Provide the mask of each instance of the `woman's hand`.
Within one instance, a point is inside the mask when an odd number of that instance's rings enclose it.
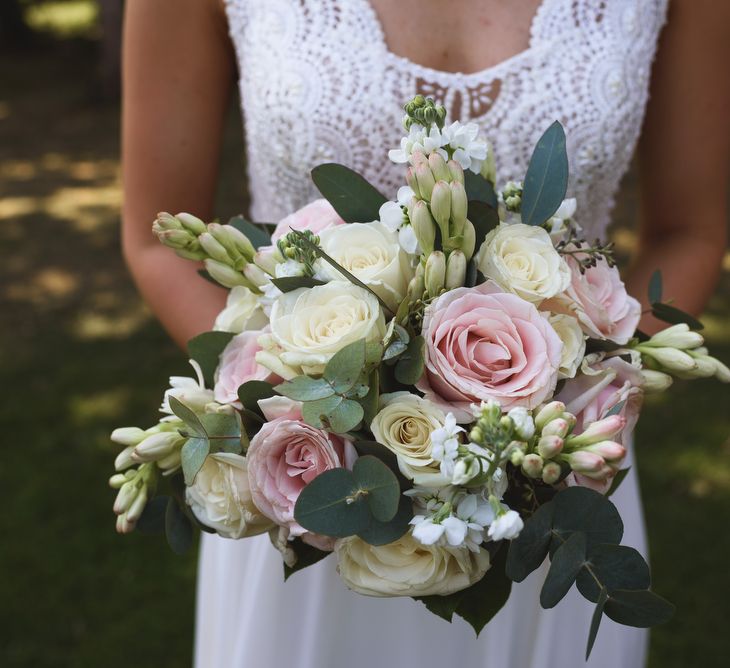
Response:
[[[642,210],[640,249],[628,282],[629,291],[645,303],[649,278],[655,269],[661,269],[664,280],[664,294],[683,310],[696,314],[703,310],[717,283],[727,240],[727,206],[730,177],[730,80],[725,69],[730,59],[730,3],[707,0],[673,0],[670,4],[669,19],[661,38],[653,70],[649,104],[639,149]],[[667,326],[649,316],[642,323],[642,329],[650,333]]]
[[[225,301],[225,291],[200,279],[192,262],[176,257],[171,250],[160,245],[151,232],[151,225],[158,211],[190,212],[204,219],[211,218],[216,183],[223,126],[234,77],[235,65],[221,0],[127,0],[124,32],[122,142],[124,194],[122,239],[124,255],[142,295],[176,342],[182,346],[195,334],[208,330]]]

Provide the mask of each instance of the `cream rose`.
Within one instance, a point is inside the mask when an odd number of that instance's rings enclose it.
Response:
[[[407,256],[401,247],[397,235],[389,230],[382,222],[357,223],[333,227],[324,231],[320,235],[321,248],[344,268],[367,285],[395,312],[405,296],[408,284],[414,273]],[[342,276],[336,269],[324,261],[318,263],[318,274],[332,280],[342,280]]]
[[[213,529],[223,537],[237,539],[266,532],[273,526],[273,522],[259,511],[252,499],[248,478],[246,458],[230,453],[216,453],[208,456],[196,477],[193,485],[186,488],[186,500],[196,518],[204,525]]]
[[[337,541],[335,548],[338,560],[338,572],[348,588],[365,595],[383,597],[408,596],[447,595],[467,588],[482,578],[490,566],[489,554],[484,548],[475,553],[464,547],[456,548],[420,544],[409,532],[395,542],[381,546],[372,546],[357,537],[350,537]]]
[[[369,341],[380,341],[385,335],[385,320],[377,299],[369,292],[346,281],[332,281],[324,285],[294,290],[278,297],[272,308],[270,324],[272,332],[262,335],[258,340],[263,349],[256,354],[256,361],[286,380],[303,373],[309,375],[322,373],[326,364],[333,355],[347,345],[363,338]]]
[[[484,276],[493,280],[505,291],[513,293],[530,302],[537,303],[563,292],[570,285],[571,275],[569,267],[554,247],[548,232],[541,227],[517,224],[501,224],[487,235],[477,255],[477,266]]]
[[[383,394],[380,398],[382,408],[375,416],[370,426],[373,435],[378,442],[385,446],[396,455],[399,468],[405,476],[421,486],[441,486],[449,482],[440,472],[439,463],[432,458],[431,432],[444,426],[446,418],[444,412],[433,403],[409,392],[398,392],[390,394]]]
[[[231,289],[227,298],[226,306],[217,316],[213,327],[214,331],[222,331],[238,333],[251,329],[262,329],[268,324],[268,320],[260,304],[258,297],[248,288],[244,286],[236,286]]]
[[[558,313],[549,315],[549,322],[563,343],[558,374],[559,379],[570,378],[574,377],[585,355],[586,344],[585,337],[579,323],[573,316]]]

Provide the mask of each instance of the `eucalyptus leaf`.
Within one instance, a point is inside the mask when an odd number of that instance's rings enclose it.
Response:
[[[363,419],[366,424],[370,424],[378,412],[379,404],[379,371],[376,369],[371,372],[369,377],[367,394],[358,400],[364,411]]]
[[[265,230],[253,223],[245,219],[243,216],[239,215],[230,219],[228,224],[242,232],[249,240],[256,250],[263,246],[267,246],[271,245],[271,237]]]
[[[386,464],[399,480],[403,489],[411,486],[410,481],[403,476],[399,469],[397,457],[393,452],[384,445],[376,441],[362,440],[354,441],[354,446],[359,456],[366,456],[368,455],[376,457],[381,461]]]
[[[474,287],[477,283],[477,273],[478,275],[477,265],[474,257],[472,257],[467,264],[467,269],[465,279],[465,287]]]
[[[568,593],[585,562],[586,554],[586,535],[582,532],[576,531],[557,549],[551,558],[551,564],[540,594],[540,602],[542,607],[548,609],[553,607]]]
[[[340,395],[333,394],[331,396],[316,400],[304,402],[302,406],[302,418],[309,425],[319,429],[323,429],[327,427],[328,417],[345,399]]]
[[[499,225],[500,221],[497,211],[486,203],[477,200],[473,200],[468,203],[468,218],[473,224],[475,231],[475,248],[478,252],[488,233]]]
[[[653,626],[664,623],[672,617],[676,607],[660,596],[648,590],[633,591],[629,590],[615,590],[609,593],[609,597],[605,607],[605,614],[613,620],[621,624],[642,628]]]
[[[505,572],[510,579],[516,582],[520,582],[541,565],[548,553],[549,546],[552,536],[552,526],[554,505],[551,501],[540,506],[531,517],[526,520],[523,528],[518,537],[510,542],[506,563]]]
[[[425,339],[420,335],[411,339],[405,352],[400,357],[395,368],[395,376],[398,382],[408,385],[413,385],[420,379],[423,374],[424,368],[424,357]]]
[[[328,428],[335,433],[340,434],[344,434],[357,428],[364,416],[364,410],[361,404],[356,401],[348,399],[344,399],[337,407],[327,414]]]
[[[183,445],[181,449],[181,463],[186,486],[192,485],[197,474],[202,467],[210,450],[210,442],[207,437],[190,437]]]
[[[652,314],[658,319],[671,324],[677,324],[686,323],[691,329],[698,330],[705,329],[701,321],[677,308],[665,303],[654,303],[652,306]]]
[[[566,489],[556,494],[553,501],[554,505],[553,529],[566,538],[575,531],[585,532],[589,551],[595,544],[604,543],[619,544],[623,533],[623,523],[615,506],[600,493],[584,487],[574,486]],[[561,542],[556,536],[551,543],[551,554],[560,546]]]
[[[648,295],[649,303],[653,305],[653,304],[661,302],[662,298],[663,288],[662,274],[660,270],[656,269],[653,273],[650,279],[648,287]]]
[[[596,607],[592,616],[587,644],[585,660],[587,661],[592,651],[599,628],[603,613],[608,597],[608,593],[605,587],[600,590],[600,593],[596,603]]]
[[[492,184],[479,174],[476,174],[467,169],[464,173],[464,183],[468,201],[478,201],[486,203],[491,207],[496,210],[498,203],[496,193]]]
[[[445,596],[437,595],[414,597],[414,600],[424,603],[427,609],[432,613],[449,622],[452,622],[455,611],[464,595],[464,589]]]
[[[292,380],[284,382],[272,388],[278,393],[293,400],[308,402],[328,398],[335,394],[335,392],[330,383],[323,379],[317,379],[306,376],[296,376]]]
[[[157,496],[148,501],[143,511],[136,524],[136,529],[145,534],[159,534],[165,532],[165,518],[167,506],[170,499],[168,496]]]
[[[325,285],[325,282],[308,276],[293,276],[289,277],[275,278],[271,279],[271,283],[280,290],[285,293],[302,288],[310,288]]]
[[[358,173],[343,165],[335,163],[326,163],[316,167],[311,171],[312,180],[322,195],[328,200],[340,217],[348,223],[375,221],[379,219],[379,209],[388,200],[380,192]]]
[[[184,422],[189,431],[196,436],[204,437],[206,433],[205,429],[198,416],[186,405],[174,396],[169,396],[169,402],[170,408],[175,415]]]
[[[562,125],[556,120],[546,131],[538,141],[531,158],[524,181],[521,203],[521,218],[523,223],[529,225],[543,225],[557,210],[565,197],[568,180],[568,161],[566,149],[566,138]]]
[[[605,496],[608,498],[614,494],[617,490],[626,477],[632,467],[630,467],[623,469],[619,470],[614,477],[610,487]]]
[[[367,529],[371,516],[365,495],[360,492],[359,486],[352,471],[342,468],[335,468],[322,473],[303,488],[296,501],[294,513],[295,520],[304,528],[316,533],[334,537],[344,537],[356,534]]]
[[[591,569],[602,585],[611,592],[618,589],[635,590],[641,590],[648,589],[650,585],[650,574],[649,567],[640,553],[633,548],[627,546],[607,544],[594,545],[588,555],[588,563]],[[578,575],[576,582],[579,591],[587,599],[594,602],[598,600],[601,588],[586,567]]]
[[[165,520],[165,532],[168,544],[175,553],[180,555],[186,553],[192,545],[193,534],[191,521],[183,511],[176,500],[170,496],[166,507]]]
[[[306,543],[297,537],[288,542],[288,547],[292,549],[296,556],[296,561],[293,566],[284,565],[284,577],[285,581],[295,573],[314,564],[328,556],[332,553],[320,550]]]
[[[398,510],[401,492],[398,480],[387,465],[374,456],[364,456],[357,459],[354,464],[352,472],[361,490],[366,491],[369,510],[377,521],[386,523],[391,521],[395,516]]]
[[[346,346],[333,355],[324,369],[324,380],[328,382],[336,393],[344,393],[351,389],[360,376],[365,365],[365,339],[360,339]]]
[[[408,497],[401,495],[396,514],[389,522],[381,522],[373,517],[368,527],[356,535],[369,544],[377,546],[391,543],[402,537],[408,530],[410,521],[413,516],[413,508],[412,503]]]
[[[218,413],[200,415],[200,419],[206,431],[210,444],[210,453],[225,452],[236,454],[240,454],[243,448],[242,438],[247,441],[247,437],[242,432],[240,419],[237,414],[233,415]]]
[[[250,380],[238,387],[238,398],[244,408],[263,416],[257,401],[275,396],[279,396],[279,394],[270,383],[258,380]]]
[[[219,357],[234,335],[234,333],[218,331],[211,331],[200,334],[189,341],[187,345],[189,357],[199,364],[203,373],[206,387],[213,387],[215,371],[219,363]]]

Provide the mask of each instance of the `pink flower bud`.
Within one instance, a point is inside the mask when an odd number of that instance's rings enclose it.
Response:
[[[598,443],[587,446],[584,450],[598,455],[608,462],[612,462],[623,459],[626,453],[626,449],[619,443],[612,441],[603,441]]]
[[[561,468],[559,464],[555,462],[549,462],[543,467],[542,478],[543,482],[547,484],[553,484],[557,482],[560,477],[562,472]]]
[[[582,475],[593,480],[601,481],[605,481],[613,477],[616,473],[615,469],[608,465],[605,465],[598,470],[593,472],[589,471],[582,471],[581,474]]]
[[[617,415],[613,415],[590,424],[582,433],[576,436],[572,435],[568,438],[570,447],[579,447],[609,439],[623,430],[626,424],[626,420],[623,416]]]
[[[566,407],[564,403],[559,401],[554,401],[547,404],[542,408],[540,409],[535,417],[535,423],[538,430],[541,430],[547,423],[556,418],[561,417],[565,411]]]
[[[566,436],[569,430],[570,426],[568,422],[562,418],[556,418],[547,423],[544,427],[541,432],[543,436],[558,436],[562,439]]]
[[[522,469],[525,474],[526,475],[531,478],[541,478],[543,466],[543,461],[542,457],[533,453],[525,456],[522,462]]]
[[[554,457],[562,451],[564,443],[563,439],[559,436],[555,435],[549,435],[547,436],[542,436],[538,442],[537,449],[538,453],[545,459],[550,459]]]
[[[592,473],[596,473],[606,466],[605,460],[598,454],[582,450],[567,455],[567,460],[570,466],[574,471],[585,474]]]

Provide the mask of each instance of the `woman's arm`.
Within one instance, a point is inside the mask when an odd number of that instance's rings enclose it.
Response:
[[[652,74],[651,95],[639,150],[642,209],[640,249],[628,281],[629,291],[645,303],[649,278],[655,269],[661,269],[664,280],[664,299],[671,297],[679,308],[697,315],[704,308],[717,283],[726,244],[728,185],[730,181],[730,79],[727,75],[727,65],[730,61],[730,3],[707,0],[673,0],[670,4],[669,20],[663,32]],[[649,317],[642,322],[642,329],[653,332],[667,325]]]
[[[122,141],[124,196],[122,242],[125,259],[144,298],[176,342],[182,346],[195,334],[208,330],[225,301],[225,292],[197,276],[195,263],[177,257],[171,250],[162,246],[152,234],[151,225],[158,211],[190,212],[204,219],[211,219],[223,127],[234,75],[234,61],[220,0],[127,0],[124,35]]]

